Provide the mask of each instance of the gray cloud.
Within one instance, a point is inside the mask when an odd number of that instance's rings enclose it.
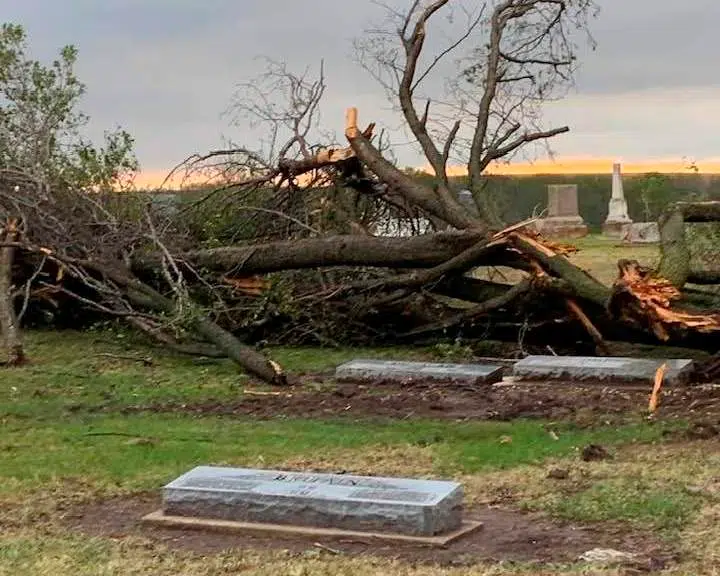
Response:
[[[333,128],[340,130],[345,106],[358,105],[364,118],[378,120],[392,126],[397,124],[378,86],[349,60],[350,42],[370,19],[379,15],[378,7],[370,1],[313,0],[303,3],[292,0],[73,0],[60,2],[53,0],[0,0],[3,19],[26,25],[34,52],[47,59],[63,44],[72,43],[80,48],[79,76],[89,85],[84,107],[91,116],[93,137],[119,124],[133,132],[142,164],[148,168],[166,168],[192,153],[217,146],[223,133],[244,138],[221,117],[237,82],[250,78],[261,70],[257,55],[266,55],[300,70],[324,59],[329,87],[323,116]],[[599,47],[594,53],[583,49],[576,92],[564,103],[555,104],[549,111],[549,120],[570,123],[573,133],[562,140],[558,150],[584,154],[605,154],[612,147],[612,138],[622,138],[624,154],[676,153],[670,140],[689,139],[699,123],[691,121],[683,131],[683,110],[697,102],[713,115],[713,98],[679,94],[677,103],[662,94],[669,89],[713,87],[720,82],[711,75],[719,41],[714,29],[720,20],[720,3],[713,0],[601,0],[601,15],[591,26]],[[632,121],[641,102],[623,100],[627,93],[644,90],[659,117]],[[673,109],[672,132],[646,129],[663,121],[662,115]],[[699,155],[714,155],[712,138],[696,140]],[[401,158],[410,164],[415,157],[411,146],[400,147]],[[395,5],[404,5],[406,0],[393,0]],[[248,131],[246,141],[256,136]]]
[[[577,79],[580,92],[605,94],[650,89],[720,85],[720,79],[712,74],[720,44],[720,37],[717,32],[720,15],[720,3],[714,0],[600,0],[601,10],[599,18],[591,23],[591,30],[597,42],[597,51],[583,50],[581,69]]]

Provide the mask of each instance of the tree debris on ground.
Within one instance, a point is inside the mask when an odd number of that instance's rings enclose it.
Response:
[[[14,313],[57,313],[79,304],[97,316],[122,319],[162,345],[181,352],[232,359],[251,374],[271,384],[287,384],[288,375],[254,346],[262,342],[318,344],[413,342],[483,335],[526,343],[532,334],[546,346],[588,344],[597,354],[613,354],[614,342],[682,344],[717,349],[720,315],[716,309],[700,309],[682,288],[693,277],[676,262],[685,249],[669,239],[683,223],[720,212],[715,205],[675,205],[663,225],[663,260],[657,273],[631,261],[619,261],[619,277],[612,287],[603,284],[569,260],[575,248],[547,240],[535,231],[532,219],[508,226],[500,221],[483,173],[495,162],[507,160],[529,144],[541,144],[569,129],[541,126],[540,103],[568,88],[575,61],[567,30],[585,26],[594,9],[593,1],[509,0],[465,14],[465,27],[443,53],[426,54],[425,41],[431,27],[450,11],[449,0],[429,2],[410,2],[406,12],[389,11],[389,21],[356,43],[357,59],[388,92],[433,171],[425,177],[397,167],[386,135],[371,121],[362,129],[357,108],[347,109],[343,142],[335,142],[319,127],[318,116],[326,85],[322,66],[317,80],[291,73],[283,64],[270,63],[264,76],[242,86],[233,105],[234,115],[263,123],[271,134],[259,150],[239,145],[188,158],[169,177],[204,186],[206,191],[169,214],[155,208],[153,194],[117,193],[117,183],[134,166],[125,159],[127,141],[119,136],[99,152],[86,150],[72,162],[93,160],[95,171],[51,170],[53,158],[45,158],[39,172],[28,159],[4,157],[0,177],[0,216],[3,221],[0,261],[0,325],[14,364],[25,359]],[[439,63],[453,54],[468,53],[461,74],[449,80],[447,98],[425,97],[425,80],[440,70]],[[450,163],[459,157],[465,162],[473,209],[462,202],[450,178]],[[516,270],[518,282],[489,280],[498,266]],[[47,143],[66,127],[62,118],[48,127]],[[5,30],[5,43],[18,40]]]

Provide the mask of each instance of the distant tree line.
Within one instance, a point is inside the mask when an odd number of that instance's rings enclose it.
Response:
[[[542,212],[547,206],[547,186],[553,184],[577,184],[580,213],[592,232],[599,232],[606,217],[611,193],[611,174],[589,175],[488,176],[486,183],[496,211],[505,223],[513,223]],[[623,176],[623,185],[630,217],[636,222],[655,221],[669,203],[680,201],[720,200],[720,175],[643,173]],[[252,239],[257,232],[243,207],[234,211],[232,202],[228,202],[225,194],[213,194],[211,188],[186,189],[181,195],[181,204],[191,204],[209,195],[211,200],[202,202],[203,208],[188,214],[194,238],[198,243],[211,247],[234,241]],[[459,190],[465,187],[464,178],[454,178],[451,186]],[[431,176],[415,171],[412,175],[419,180],[431,180]],[[256,191],[256,196],[263,196],[263,191]],[[259,197],[254,202],[263,203]],[[274,194],[270,189],[265,194]]]

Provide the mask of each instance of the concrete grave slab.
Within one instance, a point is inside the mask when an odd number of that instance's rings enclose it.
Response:
[[[456,482],[293,472],[204,466],[199,466],[163,487],[163,516],[180,517],[346,530],[403,534],[413,536],[434,536],[458,530],[462,527],[463,487]]]
[[[462,364],[386,361],[357,359],[338,366],[335,375],[338,380],[362,380],[395,379],[401,380],[412,379],[434,379],[475,384],[482,383],[495,383],[502,379],[504,367],[499,365],[479,364]]]
[[[482,528],[485,523],[475,520],[464,520],[459,528],[436,536],[415,536],[386,532],[370,532],[346,530],[330,528],[321,528],[275,524],[206,519],[167,515],[158,510],[143,517],[142,521],[148,524],[169,528],[205,530],[228,533],[255,534],[269,536],[282,536],[303,537],[315,539],[324,538],[348,540],[354,539],[387,541],[400,543],[419,544],[426,546],[445,546],[461,538]]]
[[[571,380],[576,381],[591,380],[595,381],[652,382],[659,367],[666,363],[665,381],[668,384],[676,384],[685,382],[693,372],[694,364],[690,359],[648,359],[613,357],[536,356],[529,356],[516,363],[513,367],[513,377],[520,380]]]

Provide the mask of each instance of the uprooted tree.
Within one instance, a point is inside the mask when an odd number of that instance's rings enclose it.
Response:
[[[108,180],[77,182],[65,174],[36,174],[25,169],[4,171],[0,199],[5,221],[3,249],[23,255],[15,273],[0,285],[11,306],[1,306],[3,334],[12,345],[13,304],[23,312],[32,301],[70,299],[107,315],[121,317],[160,342],[186,352],[229,356],[256,376],[277,384],[287,381],[281,369],[247,344],[261,340],[300,342],[412,342],[461,334],[522,339],[530,335],[573,346],[581,339],[602,355],[612,350],[612,340],[682,342],[720,331],[720,317],[697,308],[699,300],[681,290],[687,278],[665,279],[631,261],[620,261],[618,281],[611,288],[599,282],[569,260],[572,248],[547,241],[534,232],[531,221],[508,225],[500,221],[484,176],[487,167],[568,131],[568,127],[542,127],[541,105],[549,98],[559,97],[572,79],[575,62],[573,37],[596,8],[591,0],[508,0],[492,2],[473,13],[454,0],[412,1],[403,13],[389,9],[387,23],[365,34],[355,46],[359,61],[386,90],[433,171],[424,179],[400,169],[391,160],[391,144],[373,125],[359,127],[357,109],[348,108],[343,141],[336,141],[320,127],[319,113],[326,84],[322,70],[315,80],[270,62],[266,75],[241,86],[231,109],[232,119],[266,127],[268,136],[257,147],[235,145],[188,159],[172,173],[214,189],[170,216],[151,209],[143,195],[118,195]],[[447,173],[450,163],[465,163],[474,207],[461,202]],[[443,15],[456,37],[443,47],[432,45]],[[515,269],[518,282],[494,282],[486,272],[499,267]],[[444,93],[432,92],[436,75],[445,76]],[[109,166],[101,151],[91,156],[101,166]],[[682,311],[672,306],[684,299]]]

